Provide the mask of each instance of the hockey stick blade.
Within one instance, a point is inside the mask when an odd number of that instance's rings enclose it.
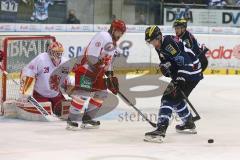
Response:
[[[194,121],[194,122],[200,120],[202,118],[200,116],[196,116],[191,119]]]

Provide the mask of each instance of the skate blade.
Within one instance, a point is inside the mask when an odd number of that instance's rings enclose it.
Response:
[[[79,129],[81,128],[72,126],[68,126],[67,125],[66,130],[72,131],[76,131],[81,130]]]
[[[99,125],[95,126],[94,126],[90,124],[81,124],[80,128],[85,129],[98,129],[99,127]]]
[[[188,134],[197,134],[197,133],[196,129],[187,129],[185,130],[176,130],[177,133]]]
[[[67,124],[66,129],[67,130],[73,131],[77,131],[81,129],[77,126]]]
[[[163,143],[164,139],[164,137],[160,136],[153,136],[155,137],[151,136],[145,136],[144,141],[146,142],[159,143]]]

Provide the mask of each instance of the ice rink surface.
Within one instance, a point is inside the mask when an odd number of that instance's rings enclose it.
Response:
[[[151,143],[147,143],[143,141],[144,133],[154,129],[144,121],[124,121],[119,117],[120,111],[126,111],[136,113],[129,106],[120,100],[120,107],[116,109],[111,113],[100,118],[102,124],[99,129],[93,129],[74,131],[69,131],[65,130],[66,122],[32,122],[20,120],[6,119],[0,116],[0,160],[211,160],[235,160],[240,158],[240,129],[239,125],[240,121],[240,76],[206,76],[204,80],[200,83],[189,98],[202,117],[200,121],[196,122],[198,133],[197,135],[185,135],[176,133],[174,128],[176,123],[174,121],[168,129],[165,142],[161,144]],[[144,112],[151,111],[157,112],[159,107],[161,97],[154,97],[150,98],[138,98],[136,106]],[[208,144],[207,140],[212,137],[215,141],[213,144]],[[143,87],[142,89],[148,89]]]

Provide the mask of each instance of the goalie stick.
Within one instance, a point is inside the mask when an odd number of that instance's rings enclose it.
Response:
[[[55,116],[49,114],[39,102],[37,102],[37,100],[31,96],[28,96],[27,100],[42,114],[47,121],[55,121],[60,120],[56,117],[53,117]],[[0,68],[5,75],[8,76],[9,74],[7,71],[3,70],[2,66],[0,64]],[[20,85],[17,81],[12,78],[11,79],[16,85],[20,86]]]

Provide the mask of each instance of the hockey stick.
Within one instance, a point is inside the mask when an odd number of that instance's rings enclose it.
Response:
[[[140,110],[136,107],[135,106],[132,102],[130,102],[126,96],[123,96],[125,95],[118,90],[118,92],[117,92],[119,96],[125,100],[130,106],[138,112],[138,114],[139,114],[153,127],[157,127],[157,124],[149,120]],[[115,87],[115,86],[111,80],[108,82],[112,83],[110,84]],[[107,76],[105,76],[108,78],[111,78]]]
[[[27,100],[42,114],[47,121],[54,121],[59,120],[58,118],[53,116],[49,114],[39,102],[37,102],[37,100],[31,96],[28,96]],[[8,76],[9,74],[7,71],[3,70],[3,69],[0,65],[0,68],[5,75]],[[11,79],[16,85],[20,86],[20,84],[12,78]]]
[[[155,127],[158,125],[155,123],[150,121],[139,109],[135,107],[135,105],[131,102],[119,91],[118,92],[118,96],[119,94],[121,98],[122,97],[133,109],[135,109],[138,113],[139,114],[152,126]]]
[[[118,92],[118,95],[122,98],[132,107],[143,117],[146,121],[150,123],[150,125],[153,125],[151,126],[156,127],[156,124],[150,121],[138,108],[136,108],[134,104],[128,100],[129,99],[125,97],[127,96],[122,95],[124,94],[119,91]],[[102,90],[94,88],[94,90],[101,91],[102,91]],[[88,89],[86,88],[78,87],[82,89]],[[70,95],[68,93],[65,94]]]
[[[26,99],[28,99],[28,103],[29,101],[34,107],[35,105],[35,109],[36,107],[38,111],[44,116],[47,121],[53,121],[60,120],[58,118],[51,115],[46,111],[42,105],[38,102],[37,101],[34,97],[30,96]]]
[[[201,119],[200,115],[198,113],[192,104],[189,100],[188,98],[183,91],[178,85],[177,88],[180,92],[182,95],[184,99],[189,105],[192,110],[195,114],[197,116],[193,117],[193,121],[196,121]],[[170,73],[168,73],[173,81],[173,83],[177,84],[177,82],[173,80],[173,78],[170,71],[168,72]]]

